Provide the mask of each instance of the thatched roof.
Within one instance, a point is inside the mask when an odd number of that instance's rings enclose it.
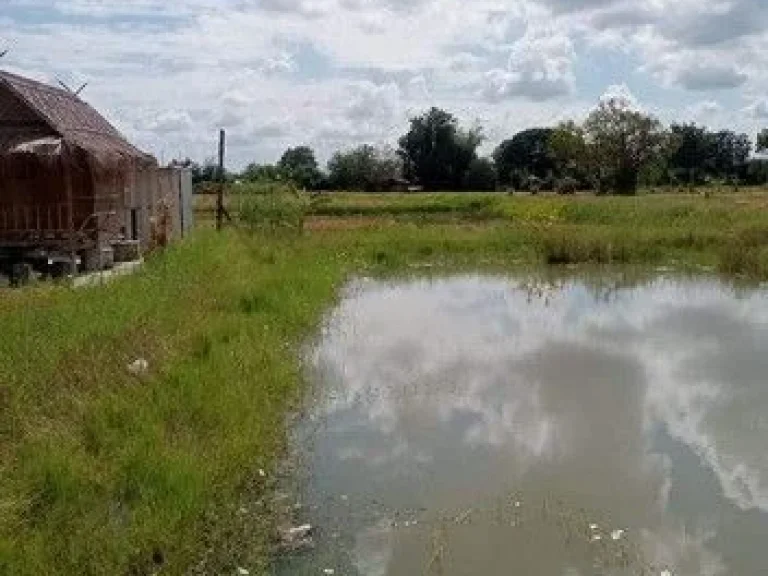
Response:
[[[156,164],[156,160],[132,145],[102,116],[93,108],[73,93],[9,73],[0,71],[0,157],[21,153],[49,156],[60,154],[64,143],[84,151],[91,161],[103,168],[113,168],[117,165],[130,161],[146,164]]]

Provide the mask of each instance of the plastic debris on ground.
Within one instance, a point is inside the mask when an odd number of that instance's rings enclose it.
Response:
[[[149,364],[147,360],[143,358],[139,358],[132,362],[127,367],[129,373],[136,376],[144,374],[149,370]]]

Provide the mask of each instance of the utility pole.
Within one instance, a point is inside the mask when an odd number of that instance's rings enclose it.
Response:
[[[218,186],[216,217],[216,227],[218,231],[221,231],[223,226],[223,219],[225,214],[224,201],[225,177],[225,162],[226,140],[226,134],[224,129],[220,129],[219,145]]]

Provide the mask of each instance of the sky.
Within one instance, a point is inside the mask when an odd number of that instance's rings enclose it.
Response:
[[[10,49],[0,68],[53,83],[61,80],[75,88],[88,81],[82,97],[96,107],[131,140],[166,163],[177,156],[202,160],[216,154],[219,127],[228,130],[228,167],[239,168],[250,162],[275,162],[289,145],[311,145],[323,163],[334,151],[365,143],[394,146],[413,116],[434,105],[452,111],[466,127],[481,125],[487,138],[482,152],[490,152],[499,142],[522,129],[581,118],[606,94],[623,94],[664,121],[694,121],[714,129],[728,127],[753,135],[768,124],[768,2],[762,0],[417,0],[0,0],[0,51]]]

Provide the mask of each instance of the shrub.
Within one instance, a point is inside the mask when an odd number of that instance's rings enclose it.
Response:
[[[239,220],[248,227],[252,229],[270,229],[289,228],[301,231],[310,205],[308,194],[299,191],[291,184],[272,182],[262,182],[247,185],[238,190],[239,208]]]
[[[570,177],[566,177],[559,180],[555,183],[555,189],[558,194],[565,195],[570,195],[575,194],[579,187],[579,182],[575,179]]]

